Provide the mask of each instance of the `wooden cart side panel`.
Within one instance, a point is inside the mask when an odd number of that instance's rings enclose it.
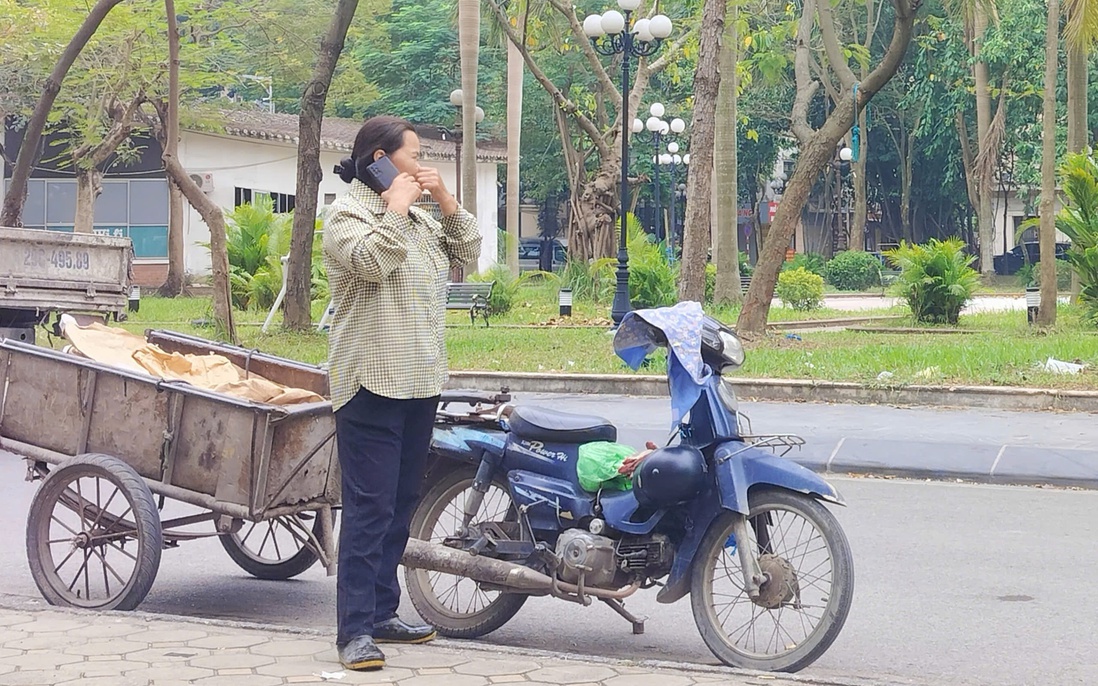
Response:
[[[172,483],[182,488],[216,496],[220,500],[246,506],[252,488],[253,452],[259,437],[255,436],[258,412],[250,409],[219,402],[212,398],[191,394],[186,398],[177,435],[180,442],[176,452]]]
[[[79,447],[84,419],[80,389],[86,384],[91,372],[76,365],[58,364],[52,360],[15,350],[9,350],[10,362],[8,366],[3,415],[0,419],[0,430],[5,437],[69,455],[75,454]]]
[[[322,497],[331,498],[331,490],[329,486],[330,470],[334,453],[334,417],[331,413],[321,414],[312,413],[305,416],[292,414],[274,424],[275,431],[266,483],[261,486],[262,502],[271,506],[292,505]],[[338,492],[332,504],[339,504]]]
[[[157,391],[155,381],[142,382],[124,376],[101,372],[97,376],[96,388],[86,451],[108,454],[119,458],[135,469],[143,478],[161,479],[161,460],[169,414],[169,394]]]

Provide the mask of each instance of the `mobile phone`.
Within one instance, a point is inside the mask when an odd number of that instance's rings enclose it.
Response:
[[[383,156],[368,166],[365,171],[366,179],[364,179],[365,184],[379,194],[385,192],[391,185],[395,179],[400,173],[387,156]]]

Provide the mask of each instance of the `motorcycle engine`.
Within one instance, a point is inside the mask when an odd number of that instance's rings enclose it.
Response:
[[[579,529],[568,529],[559,535],[555,552],[560,558],[558,573],[560,580],[577,585],[582,575],[586,587],[612,587],[617,570],[616,565],[614,543],[612,539]]]

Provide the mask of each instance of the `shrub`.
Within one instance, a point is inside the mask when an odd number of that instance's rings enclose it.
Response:
[[[1079,277],[1081,287],[1080,302],[1086,306],[1088,320],[1098,325],[1098,165],[1092,157],[1084,154],[1069,154],[1061,168],[1061,183],[1066,197],[1064,204],[1056,219],[1056,228],[1069,237],[1072,244],[1064,256]]]
[[[538,279],[557,280],[556,274],[538,271],[526,271],[515,277],[505,264],[495,263],[484,271],[469,276],[468,280],[474,282],[495,282],[489,301],[490,315],[497,315],[505,314],[511,310],[522,286],[529,280]]]
[[[880,261],[872,254],[859,251],[845,251],[837,254],[826,265],[826,280],[832,285],[841,290],[852,291],[858,291],[865,290],[875,285],[880,285]]]
[[[1032,264],[1024,265],[1017,273],[1018,284],[1024,288],[1040,286],[1040,261]],[[1066,291],[1070,289],[1072,272],[1072,267],[1069,261],[1065,259],[1056,259],[1056,279],[1058,291]]]
[[[631,303],[634,308],[647,308],[673,305],[678,299],[677,285],[678,266],[668,262],[665,251],[661,243],[653,241],[650,237],[630,215],[627,224],[629,238],[627,246],[629,257],[629,290]]]
[[[802,267],[794,269],[782,271],[779,276],[776,292],[781,301],[796,310],[803,311],[817,309],[822,305],[824,282],[822,277]]]
[[[585,262],[569,257],[560,275],[561,282],[572,289],[574,299],[587,301],[597,304],[607,303],[611,300],[614,288],[614,268],[617,260],[613,258],[606,258]]]
[[[750,257],[748,253],[742,250],[739,254],[739,264],[740,276],[752,277],[754,269],[750,262]]]
[[[809,252],[807,253],[797,253],[792,260],[784,262],[782,266],[782,271],[794,270],[802,267],[806,270],[822,277],[826,276],[826,260],[824,256],[818,253]]]
[[[254,203],[241,205],[226,213],[226,247],[230,269],[230,277],[233,305],[240,309],[254,308],[267,309],[271,307],[282,285],[283,273],[281,259],[289,250],[292,227],[292,213],[278,214],[273,211],[273,202],[269,195],[258,195]]]
[[[899,248],[885,252],[888,260],[902,272],[897,280],[896,289],[907,302],[916,320],[922,322],[956,324],[961,310],[974,293],[979,284],[979,273],[969,266],[977,259],[964,253],[965,243],[956,237],[945,241],[931,240],[925,245],[918,245],[902,242]]]
[[[713,303],[716,285],[717,269],[715,263],[707,262],[705,270],[705,292],[704,299],[706,304]]]

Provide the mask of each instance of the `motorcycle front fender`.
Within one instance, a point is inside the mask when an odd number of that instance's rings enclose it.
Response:
[[[691,570],[703,537],[722,510],[728,510],[745,515],[749,514],[748,492],[752,486],[767,485],[799,492],[839,505],[845,504],[838,491],[819,475],[791,461],[776,456],[762,449],[750,447],[739,441],[730,441],[719,446],[715,451],[713,464],[716,471],[715,488],[711,488],[694,502],[689,514],[689,526],[683,539],[678,544],[668,580],[657,596],[659,603],[674,603],[689,592]]]
[[[846,505],[841,496],[831,484],[814,472],[790,460],[776,456],[767,450],[746,446],[743,442],[733,441],[718,446],[715,451],[714,462],[721,507],[745,515],[749,514],[748,493],[751,487],[758,485],[768,485],[806,494],[839,505]]]

